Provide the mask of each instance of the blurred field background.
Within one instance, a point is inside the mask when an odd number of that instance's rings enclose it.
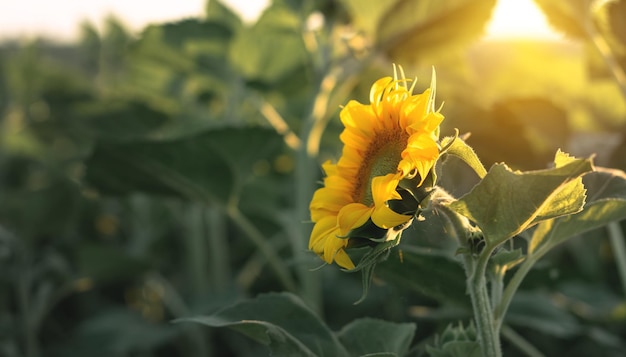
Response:
[[[16,38],[1,36],[0,51],[0,356],[264,356],[268,350],[230,331],[170,323],[178,317],[208,314],[236,300],[275,290],[299,293],[335,330],[357,317],[368,316],[418,323],[412,355],[421,355],[424,346],[449,323],[470,318],[469,298],[464,292],[464,277],[436,216],[406,233],[399,254],[380,266],[368,299],[354,306],[361,293],[361,277],[328,267],[314,271],[322,262],[306,251],[309,230],[307,204],[322,175],[320,164],[341,154],[339,108],[352,98],[366,103],[370,85],[379,77],[391,74],[392,62],[402,65],[408,77],[418,76],[417,91],[428,87],[433,65],[437,73],[437,103],[443,103],[443,135],[472,132],[469,141],[487,167],[498,161],[523,170],[546,168],[558,148],[578,156],[596,155],[597,165],[626,170],[626,29],[626,1],[612,1],[592,10],[590,1],[538,1],[556,32],[543,36],[485,34],[496,1],[391,1],[378,5],[347,0],[274,0],[257,21],[247,21],[216,0],[211,0],[193,17],[160,21],[134,29],[113,14],[75,26],[78,37],[60,40],[45,34]],[[506,322],[546,355],[617,356],[626,351],[626,301],[605,230],[597,230],[567,242],[528,276]],[[469,171],[449,170],[441,184],[457,196],[465,192],[478,180]],[[521,355],[503,339],[505,356]]]

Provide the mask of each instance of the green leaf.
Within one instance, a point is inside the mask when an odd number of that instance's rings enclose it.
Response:
[[[343,327],[338,334],[338,338],[352,356],[372,355],[381,356],[402,356],[406,354],[409,348],[415,333],[416,327],[415,323],[394,323],[382,320],[367,318],[364,318],[355,320]]]
[[[521,249],[517,249],[511,250],[501,249],[494,254],[489,261],[489,265],[491,266],[493,271],[500,271],[504,268],[509,269],[522,262],[524,258],[524,256]]]
[[[565,165],[561,163],[563,153],[557,153],[556,160],[562,166],[549,169],[523,172],[513,171],[504,164],[497,164],[493,166],[483,180],[478,184],[466,195],[457,201],[451,203],[450,208],[467,217],[478,225],[485,235],[486,242],[492,246],[496,246],[542,220],[574,213],[582,209],[581,196],[585,196],[581,185],[570,184],[583,174],[593,170],[591,159],[573,159]]]
[[[582,179],[587,191],[588,199],[582,211],[576,214],[542,222],[533,233],[529,247],[529,254],[534,252],[546,244],[546,250],[574,236],[605,225],[613,221],[626,219],[626,175],[623,171],[611,169],[600,168],[593,172],[585,175]]]
[[[140,191],[172,195],[178,195],[194,200],[219,200],[223,202],[246,181],[254,177],[254,165],[276,155],[282,144],[282,138],[272,130],[260,128],[224,128],[212,130],[193,136],[170,141],[145,141],[120,145],[102,144],[97,146],[92,156],[86,163],[87,168],[86,179],[101,191],[118,194]]]
[[[371,37],[375,37],[376,31],[383,17],[393,6],[397,6],[398,0],[386,1],[370,1],[348,0],[341,0],[341,1],[348,11],[350,13],[353,25]]]
[[[207,20],[219,23],[225,25],[230,28],[236,30],[242,27],[242,21],[236,13],[223,4],[222,0],[210,0],[212,1],[207,1],[205,10],[206,14]]]
[[[607,1],[601,2],[598,10],[596,13],[601,22],[600,26],[602,27],[605,33],[610,34],[611,38],[610,43],[620,46],[622,50],[626,49],[626,23],[623,18],[626,18],[626,0],[613,0],[611,1]]]
[[[124,279],[131,279],[144,273],[150,268],[150,264],[143,260],[133,257],[119,248],[103,244],[84,244],[77,247],[77,263],[80,274],[94,280],[99,283],[109,283]]]
[[[453,45],[466,44],[482,35],[484,28],[491,16],[496,0],[482,0],[478,1],[468,0],[408,0],[406,1],[396,1],[394,6],[386,11],[378,23],[376,37],[376,42],[382,48],[390,52],[391,57],[398,61],[410,63],[417,58],[421,58],[434,52],[448,50]]]
[[[156,130],[168,120],[168,116],[152,108],[143,102],[135,101],[104,101],[84,105],[79,107],[79,113],[83,118],[84,123],[87,127],[86,129],[90,131],[99,138],[110,141],[129,141],[144,138]]]
[[[249,80],[270,83],[275,83],[282,79],[286,76],[293,73],[304,64],[307,58],[307,53],[301,35],[301,23],[299,17],[286,6],[273,5],[265,11],[256,24],[251,27],[241,29],[235,38],[230,49],[230,59],[233,66]]]
[[[550,25],[556,30],[572,38],[585,39],[587,36],[587,32],[584,26],[585,22],[588,17],[590,10],[590,2],[587,0],[534,0],[546,17]]]
[[[409,246],[403,246],[398,248],[402,253],[391,254],[385,263],[379,265],[378,274],[381,278],[402,287],[439,300],[453,302],[459,305],[466,305],[470,302],[466,294],[465,274],[459,262],[443,254],[438,254]]]
[[[445,152],[446,153],[455,156],[459,158],[475,171],[478,176],[482,179],[488,173],[478,157],[475,152],[463,139],[456,137],[445,137],[441,142],[441,146],[444,147],[449,146]]]
[[[227,327],[237,331],[260,343],[269,346],[272,355],[279,356],[348,356],[346,351],[326,325],[295,295],[288,293],[270,293],[261,295],[254,299],[240,302],[225,308],[209,316],[202,316],[178,319],[174,322],[193,322],[212,327]]]
[[[570,337],[581,332],[582,328],[578,321],[568,312],[562,309],[547,295],[543,293],[527,292],[518,292],[513,299],[508,312],[505,318],[505,322],[512,325],[528,327],[546,334],[558,337]]]
[[[342,2],[350,14],[356,27],[373,39],[379,48],[389,52],[394,59],[400,62],[407,63],[412,62],[415,57],[428,55],[435,51],[449,49],[451,44],[465,43],[480,36],[484,27],[489,19],[496,0],[473,1],[469,0],[404,0],[369,2],[354,0],[343,0]]]

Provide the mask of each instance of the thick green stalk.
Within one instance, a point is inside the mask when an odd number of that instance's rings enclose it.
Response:
[[[494,318],[487,290],[487,286],[485,276],[480,274],[475,274],[474,276],[470,276],[468,280],[468,288],[472,303],[474,318],[476,324],[483,355],[489,357],[501,357],[501,350],[499,338],[499,333]]]
[[[465,268],[467,279],[467,288],[470,295],[480,346],[485,357],[501,357],[501,350],[498,326],[495,321],[487,288],[486,269],[488,262],[494,247],[486,247],[477,258],[471,253],[471,249],[468,243],[468,238],[472,229],[467,218],[460,215],[445,205],[445,201],[433,202],[434,206],[447,217],[454,230],[460,246],[466,251],[463,255]]]

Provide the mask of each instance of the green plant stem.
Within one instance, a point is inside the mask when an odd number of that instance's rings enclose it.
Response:
[[[307,251],[307,242],[313,225],[304,222],[310,222],[309,203],[313,195],[316,180],[319,176],[319,169],[315,161],[307,152],[308,132],[309,134],[312,124],[312,120],[307,120],[303,126],[302,132],[300,137],[305,140],[297,152],[296,169],[296,182],[295,211],[294,220],[300,223],[300,228],[295,230],[295,234],[290,234],[292,251],[295,261],[300,262],[305,261],[305,255]],[[305,264],[297,264],[295,268],[301,287],[301,296],[314,311],[321,311],[322,298],[319,277],[309,271],[309,267]]]
[[[266,240],[262,233],[251,223],[245,215],[243,215],[236,205],[230,204],[227,210],[228,217],[234,221],[238,226],[252,241],[267,260],[269,265],[275,273],[284,287],[291,292],[296,292],[296,285],[287,267],[276,253],[271,245]]]
[[[468,290],[470,294],[475,319],[484,356],[501,356],[501,349],[499,337],[499,327],[495,320],[487,289],[486,268],[493,249],[487,246],[481,253],[478,260],[475,265],[475,268],[468,277]],[[466,259],[472,259],[469,255]],[[467,270],[466,273],[471,273]]]
[[[497,270],[499,271],[494,272],[494,275],[490,282],[491,290],[491,300],[493,304],[497,303],[502,300],[503,286],[503,282],[505,273],[502,268]]]
[[[506,313],[515,294],[521,283],[527,274],[534,265],[550,248],[546,249],[546,246],[543,246],[531,255],[527,256],[526,260],[521,264],[507,285],[502,295],[502,298],[494,310],[494,317],[497,324],[497,328],[501,327]]]
[[[501,357],[501,349],[499,337],[498,326],[495,322],[493,313],[487,289],[487,281],[485,275],[488,262],[494,247],[486,247],[481,253],[477,259],[472,255],[467,240],[471,228],[467,219],[452,210],[446,206],[434,203],[435,207],[441,211],[448,219],[454,229],[456,235],[459,242],[460,246],[467,250],[463,255],[465,268],[467,279],[467,286],[470,296],[472,304],[473,312],[483,356],[488,357]]]
[[[210,261],[209,259],[211,279],[214,287],[217,292],[221,293],[226,291],[231,280],[231,273],[228,260],[229,254],[228,244],[226,240],[226,227],[224,216],[222,212],[218,208],[213,205],[209,205],[206,209],[205,217],[208,224],[208,241]]]
[[[185,218],[186,232],[185,236],[186,254],[186,262],[189,276],[191,277],[193,292],[196,296],[206,296],[208,292],[208,280],[206,279],[208,270],[206,257],[207,247],[205,239],[206,234],[204,228],[204,211],[203,203],[189,203],[185,210]]]
[[[620,226],[619,222],[612,222],[607,225],[608,233],[612,249],[616,263],[618,272],[621,280],[622,288],[624,289],[624,293],[626,296],[626,249],[625,238],[622,230]]]
[[[510,342],[529,357],[544,357],[544,355],[525,339],[514,330],[505,324],[502,328],[502,335]]]

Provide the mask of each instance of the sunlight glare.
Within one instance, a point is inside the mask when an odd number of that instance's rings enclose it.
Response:
[[[488,40],[507,39],[530,39],[553,40],[559,40],[563,38],[558,34],[549,26],[545,17],[533,0],[498,0],[490,22],[487,26],[486,34],[484,38]]]

